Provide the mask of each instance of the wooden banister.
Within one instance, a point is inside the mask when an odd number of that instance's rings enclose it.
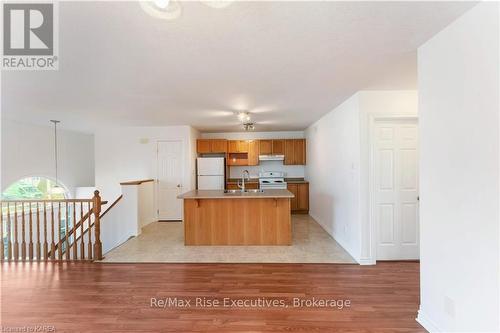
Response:
[[[123,197],[123,195],[121,195],[100,215],[101,220],[102,218],[102,217],[106,215]]]
[[[102,258],[102,244],[100,238],[100,222],[102,205],[108,203],[101,200],[99,192],[95,191],[92,199],[62,199],[48,200],[44,199],[14,200],[0,200],[0,238],[2,242],[0,246],[0,260],[28,261],[51,260],[89,260]],[[5,251],[3,241],[6,236],[7,250]],[[88,231],[87,243],[82,236]],[[91,235],[92,226],[95,232]],[[86,250],[88,244],[87,254]]]

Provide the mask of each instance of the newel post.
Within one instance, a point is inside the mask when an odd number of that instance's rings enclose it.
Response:
[[[97,190],[94,192],[93,203],[94,225],[95,234],[94,253],[94,258],[97,260],[102,260],[102,244],[100,238],[100,224],[101,202],[101,198],[98,191]]]

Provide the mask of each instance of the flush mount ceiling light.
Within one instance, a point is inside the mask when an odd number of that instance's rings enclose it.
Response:
[[[173,20],[177,18],[181,15],[182,11],[182,7],[179,0],[155,0],[153,1],[139,1],[140,5],[146,13],[154,17],[167,20]],[[233,0],[226,0],[228,1],[220,0],[212,0],[214,1],[201,0],[202,3],[210,7],[215,8],[223,8],[229,6]]]
[[[245,123],[245,122],[249,122],[251,119],[249,112],[236,112],[237,116],[240,122]]]
[[[167,20],[173,20],[177,18],[181,15],[182,11],[182,7],[179,2],[180,1],[174,0],[157,0],[153,1],[139,1],[140,5],[145,12],[154,17]]]

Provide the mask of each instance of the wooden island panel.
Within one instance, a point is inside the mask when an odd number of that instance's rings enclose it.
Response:
[[[290,207],[290,198],[267,198],[225,199],[184,199],[184,206],[185,245],[291,245],[292,237]]]

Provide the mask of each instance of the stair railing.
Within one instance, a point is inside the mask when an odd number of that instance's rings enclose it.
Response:
[[[98,191],[94,191],[94,197],[89,199],[31,200],[0,200],[0,261],[66,261],[99,260],[103,259],[100,231],[101,206],[106,203],[102,201]]]

